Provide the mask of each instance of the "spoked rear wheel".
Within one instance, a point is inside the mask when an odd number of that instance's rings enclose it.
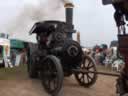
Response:
[[[97,74],[93,73],[88,73],[90,72],[86,73],[75,73],[75,77],[78,82],[81,86],[88,87],[92,86],[96,81],[97,79]],[[95,62],[92,57],[91,57],[87,55],[86,56],[85,54],[84,59],[80,67],[81,70],[89,71],[96,72],[96,69]]]
[[[57,57],[51,55],[49,56],[48,56],[44,59],[42,63],[43,69],[42,71],[41,69],[41,76],[42,84],[47,93],[52,94],[50,95],[56,96],[60,91],[62,87],[63,83],[63,78],[64,74],[63,76],[63,71],[60,61]]]

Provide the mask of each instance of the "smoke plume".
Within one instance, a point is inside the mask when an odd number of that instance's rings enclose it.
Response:
[[[28,0],[24,0],[24,4],[21,9],[20,7],[19,14],[14,18],[13,18],[12,22],[9,23],[9,27],[8,30],[11,34],[10,35],[11,38],[16,38],[27,41],[36,41],[34,36],[29,36],[28,33],[31,28],[35,22],[47,20],[56,20],[65,21],[65,11],[64,4],[68,2],[72,2],[69,0],[32,0],[35,2],[31,3],[33,2],[30,0],[31,2],[28,2]]]

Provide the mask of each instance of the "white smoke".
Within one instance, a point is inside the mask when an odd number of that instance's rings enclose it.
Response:
[[[63,0],[64,3],[73,3],[73,1],[71,0]]]
[[[29,36],[28,33],[31,28],[35,22],[47,20],[56,20],[65,21],[65,11],[64,4],[67,2],[72,2],[68,0],[32,0],[34,1],[30,0],[24,0],[24,6],[21,7],[19,11],[19,13],[12,21],[14,22],[10,22],[9,25],[8,32],[10,32],[10,38],[16,38],[27,41],[36,41],[35,38],[35,36]]]

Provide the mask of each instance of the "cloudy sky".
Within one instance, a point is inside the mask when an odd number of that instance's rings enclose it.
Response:
[[[11,38],[18,38],[24,40],[28,40],[33,41],[35,40],[34,36],[29,36],[28,33],[34,22],[42,20],[54,19],[55,20],[64,20],[64,8],[62,2],[58,2],[61,0],[0,0],[0,13],[1,11],[0,20],[0,32],[2,32],[9,33],[11,36]],[[75,7],[74,14],[74,23],[76,30],[78,30],[81,34],[81,41],[82,45],[87,46],[92,46],[96,44],[100,44],[105,43],[109,44],[111,40],[115,40],[117,38],[116,34],[117,35],[115,23],[113,19],[113,14],[114,10],[112,6],[111,5],[105,6],[103,6],[101,0],[74,0]]]

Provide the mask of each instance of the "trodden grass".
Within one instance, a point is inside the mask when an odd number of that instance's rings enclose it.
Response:
[[[25,79],[25,78],[27,75],[27,69],[26,64],[23,64],[17,67],[9,68],[0,68],[0,80],[10,80],[21,79]]]
[[[18,67],[10,68],[0,68],[0,80],[18,80],[16,79],[20,80],[19,79],[21,80],[28,79],[27,67],[26,64],[23,64]],[[118,73],[113,71],[109,68],[104,67],[106,66],[99,66],[98,64],[97,69],[97,71],[105,72]]]

